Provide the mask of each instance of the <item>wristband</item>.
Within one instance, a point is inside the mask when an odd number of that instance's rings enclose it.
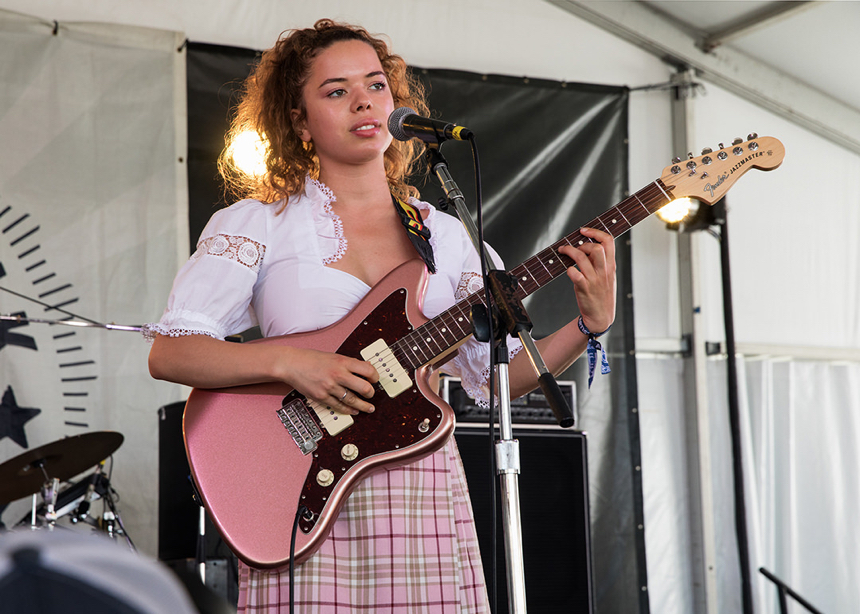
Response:
[[[581,315],[577,322],[579,330],[588,337],[587,350],[589,378],[588,379],[588,386],[591,387],[593,381],[596,363],[597,352],[600,351],[601,355],[601,374],[607,374],[611,371],[606,354],[604,349],[597,339],[599,337],[603,335],[611,329],[611,325],[606,329],[599,333],[592,333],[585,325]]]

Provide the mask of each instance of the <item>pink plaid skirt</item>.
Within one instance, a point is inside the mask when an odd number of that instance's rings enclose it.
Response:
[[[383,614],[481,614],[490,612],[465,475],[453,437],[441,450],[426,458],[406,466],[378,473],[365,480],[350,497],[323,546],[313,557],[295,569],[295,612],[306,614],[340,614],[368,612]],[[256,570],[240,563],[238,612],[244,613],[289,611],[289,568],[267,571]]]

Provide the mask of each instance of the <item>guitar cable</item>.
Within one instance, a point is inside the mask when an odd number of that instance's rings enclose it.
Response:
[[[300,518],[309,513],[308,508],[302,504],[299,504],[297,510],[292,529],[290,548],[289,567],[289,610],[290,614],[294,614],[294,581],[295,559],[295,546],[298,526]],[[280,588],[280,581],[278,585]]]

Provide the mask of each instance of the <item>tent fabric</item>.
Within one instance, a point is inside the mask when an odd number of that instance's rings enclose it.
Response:
[[[187,215],[184,167],[184,53],[180,34],[141,28],[69,23],[55,24],[3,11],[0,19],[0,130],[3,146],[0,150],[0,286],[97,322],[136,326],[159,317],[181,254],[187,254]],[[1,412],[22,416],[14,406],[38,411],[24,422],[13,422],[0,438],[0,458],[8,460],[25,451],[71,435],[104,430],[118,430],[126,438],[115,457],[111,481],[121,497],[119,507],[132,538],[147,552],[155,552],[157,437],[156,409],[173,395],[173,387],[152,381],[145,366],[148,347],[136,332],[14,323],[0,345],[0,388],[11,393]],[[68,318],[66,313],[52,310],[6,292],[0,292],[0,312],[53,320]],[[3,519],[12,525],[30,504],[25,500],[11,504]]]

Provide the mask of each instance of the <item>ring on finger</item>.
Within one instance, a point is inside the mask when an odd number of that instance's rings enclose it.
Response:
[[[345,391],[341,398],[340,396],[339,402],[343,402],[346,397],[348,393],[348,391]]]

